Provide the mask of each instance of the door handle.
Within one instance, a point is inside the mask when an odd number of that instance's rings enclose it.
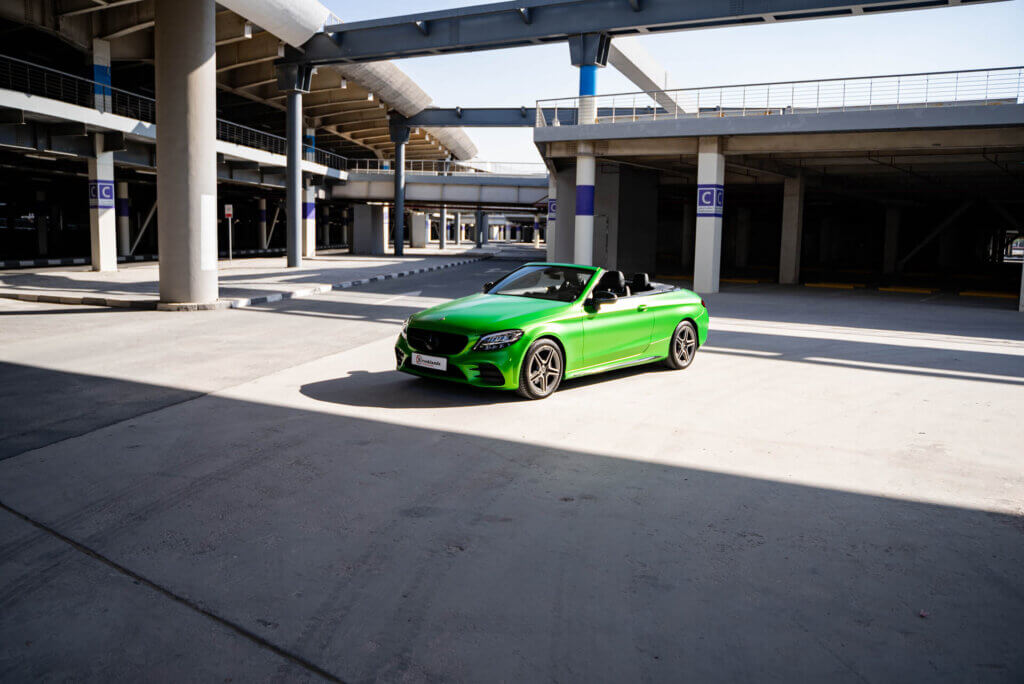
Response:
[[[637,307],[637,311],[642,312],[646,311],[648,309],[648,305],[644,304],[642,304]]]

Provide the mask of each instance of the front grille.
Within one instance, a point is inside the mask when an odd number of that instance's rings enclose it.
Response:
[[[471,367],[478,372],[478,379],[482,382],[489,385],[505,385],[505,378],[499,368],[493,364],[487,363],[481,363],[481,364]]]
[[[410,327],[407,331],[407,339],[411,347],[417,351],[427,354],[452,355],[462,352],[468,343],[468,337],[465,335]]]

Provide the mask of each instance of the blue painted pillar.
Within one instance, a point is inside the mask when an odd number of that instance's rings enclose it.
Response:
[[[594,205],[595,196],[596,160],[590,143],[580,142],[578,146],[576,190],[576,206],[574,252],[574,261],[579,264],[592,265],[593,259]],[[596,111],[594,96],[596,92],[597,65],[581,65],[579,69],[579,98],[578,113],[580,126],[594,123]]]
[[[95,107],[101,112],[111,112],[111,97],[112,93],[110,87],[112,82],[111,73],[111,54],[109,41],[98,39],[93,39],[93,74]]]

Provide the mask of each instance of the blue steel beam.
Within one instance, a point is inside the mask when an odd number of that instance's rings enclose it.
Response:
[[[323,33],[315,35],[299,50],[289,50],[284,62],[315,64],[362,62],[523,46],[564,41],[579,34],[605,33],[613,36],[845,16],[968,4],[967,0],[772,0],[592,0],[517,0],[328,26]],[[971,4],[1003,0],[970,0]]]

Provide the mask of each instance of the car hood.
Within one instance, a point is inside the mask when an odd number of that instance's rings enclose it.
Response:
[[[427,309],[413,316],[411,324],[425,324],[442,328],[448,327],[455,328],[468,332],[488,332],[519,327],[571,305],[565,302],[515,296],[476,294]]]

